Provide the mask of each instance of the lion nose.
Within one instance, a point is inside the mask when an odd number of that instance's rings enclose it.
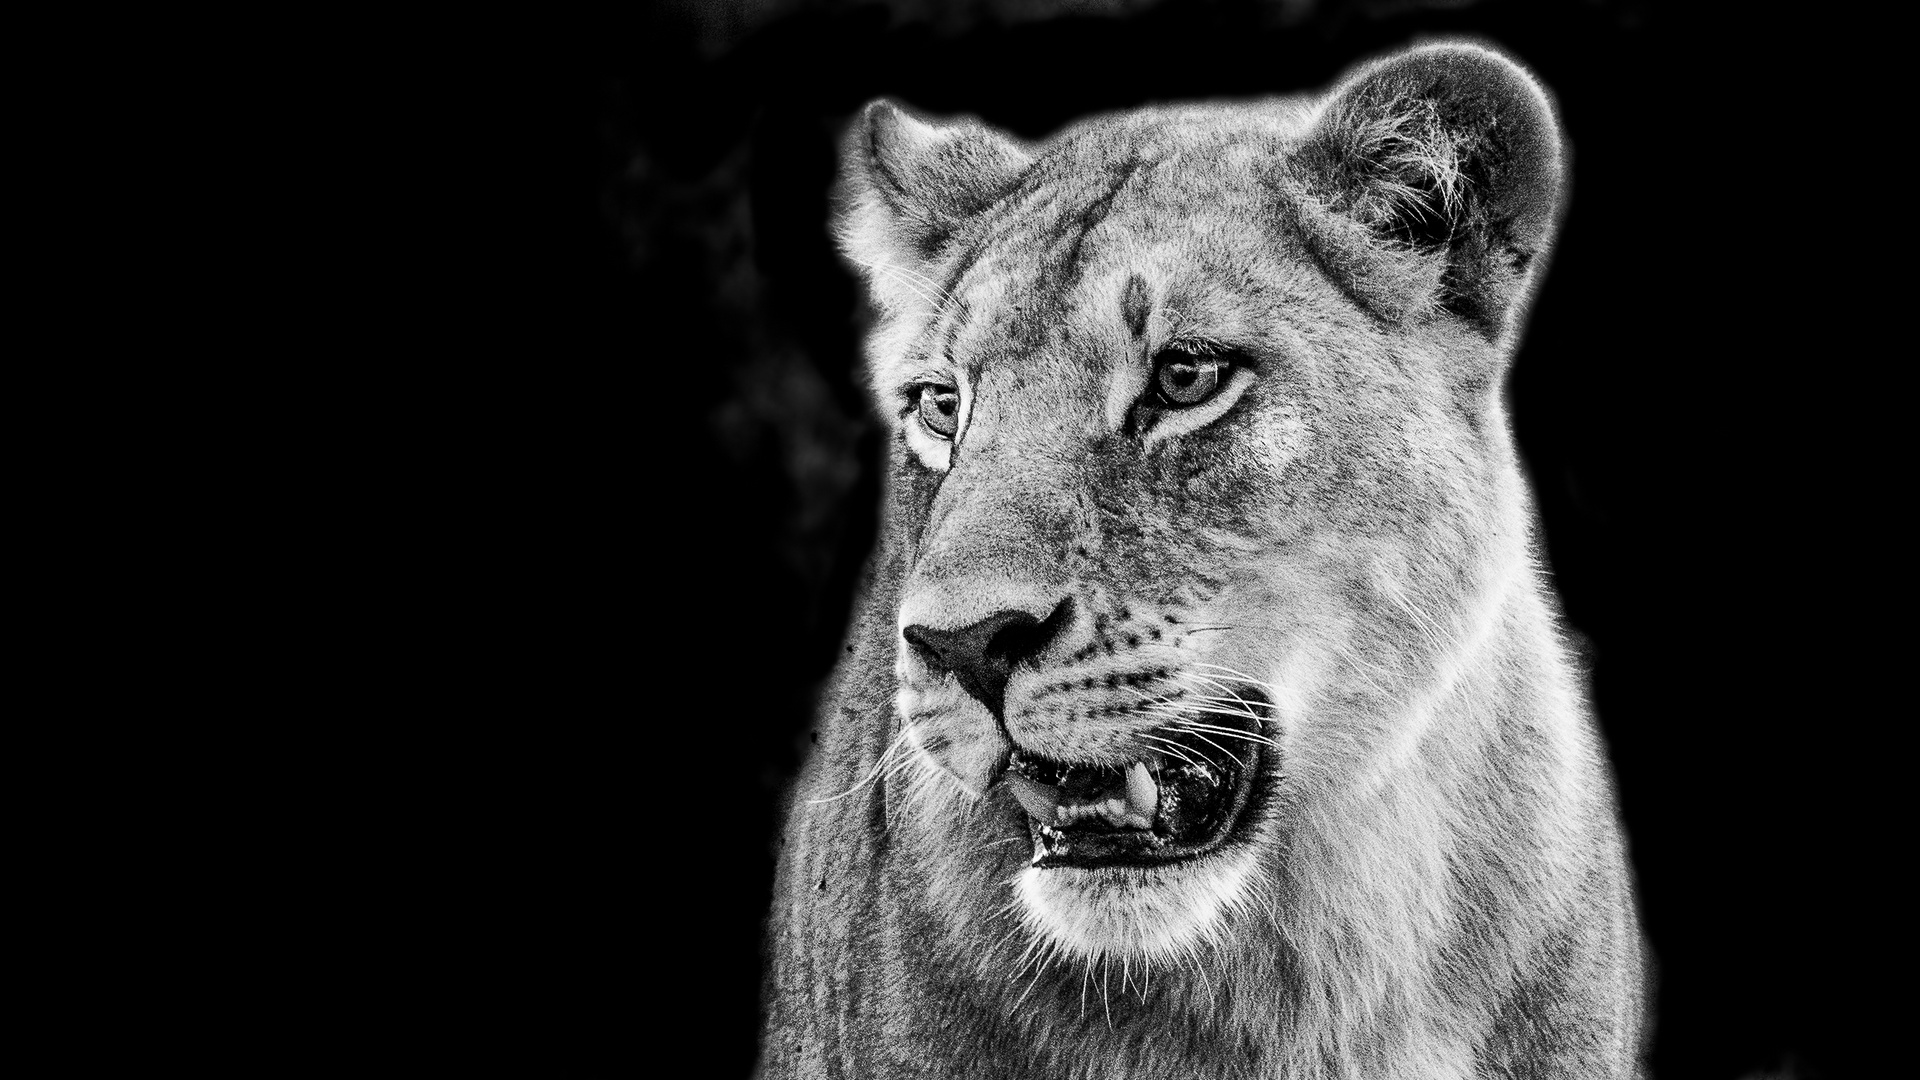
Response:
[[[1054,639],[1070,617],[1071,600],[1063,600],[1044,621],[1023,610],[1002,610],[967,627],[946,631],[916,624],[903,629],[904,637],[932,672],[953,674],[963,689],[985,705],[996,718],[1002,718],[1005,689],[1014,665],[1035,658]]]

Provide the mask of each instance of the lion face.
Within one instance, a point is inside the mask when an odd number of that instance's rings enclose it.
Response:
[[[871,345],[875,394],[894,426],[888,533],[899,564],[895,733],[887,751],[889,823],[921,854],[925,886],[959,924],[1013,916],[1043,949],[1095,959],[1173,957],[1223,933],[1236,914],[1267,907],[1292,820],[1338,794],[1383,781],[1421,737],[1419,703],[1453,677],[1452,658],[1486,635],[1510,566],[1524,564],[1524,515],[1497,397],[1501,329],[1435,313],[1470,308],[1443,291],[1471,279],[1441,251],[1388,242],[1369,249],[1337,199],[1316,196],[1315,116],[1302,111],[1146,113],[1098,122],[1053,144],[1041,160],[978,128],[930,128],[883,106],[869,115],[871,170],[846,225],[848,247],[872,273],[884,316]]]
[[[1009,227],[958,280],[953,303],[931,318],[889,387],[899,417],[897,483],[916,520],[898,614],[897,703],[905,746],[982,809],[954,844],[1024,853],[1015,888],[1023,914],[1048,937],[1079,953],[1162,955],[1186,948],[1230,906],[1249,901],[1245,882],[1281,841],[1289,772],[1316,739],[1315,715],[1330,669],[1348,682],[1356,655],[1390,670],[1406,665],[1356,629],[1369,618],[1371,559],[1355,558],[1382,529],[1427,529],[1422,513],[1363,523],[1326,513],[1343,492],[1408,484],[1409,461],[1380,460],[1419,433],[1363,391],[1381,341],[1354,306],[1285,250],[1240,239],[1202,208],[1223,193],[1198,189],[1178,231],[1156,229],[1163,200],[1116,206],[1080,239],[1081,276],[1067,283],[1050,278],[1042,229]],[[1357,458],[1343,450],[1354,441],[1385,451]]]
[[[1268,619],[1273,534],[1286,520],[1288,466],[1304,451],[1307,432],[1295,404],[1275,391],[1286,342],[1251,331],[1245,310],[1275,298],[1236,296],[1176,238],[1155,238],[1146,214],[1119,212],[1082,238],[1080,281],[1050,284],[1037,230],[1012,228],[960,279],[956,302],[925,329],[943,354],[919,354],[898,370],[903,480],[925,507],[899,609],[898,708],[908,746],[964,793],[985,800],[974,844],[998,842],[1027,856],[1015,889],[1027,918],[1074,951],[1158,954],[1179,948],[1237,895],[1266,836],[1262,809],[1282,768],[1279,677],[1270,664],[1289,629]]]

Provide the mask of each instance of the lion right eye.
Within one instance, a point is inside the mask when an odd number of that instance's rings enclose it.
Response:
[[[1175,347],[1164,350],[1155,357],[1153,384],[1162,404],[1176,408],[1184,408],[1199,404],[1213,395],[1222,383],[1231,366],[1227,360],[1217,356],[1201,354]]]
[[[921,422],[931,434],[942,439],[952,440],[956,432],[959,407],[959,394],[955,388],[937,384],[924,384],[918,389],[916,407]]]

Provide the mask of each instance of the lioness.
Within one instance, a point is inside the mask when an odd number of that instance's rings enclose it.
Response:
[[[1609,775],[1530,545],[1530,507],[1501,402],[1506,361],[1556,228],[1563,154],[1553,107],[1530,75],[1495,51],[1457,42],[1414,49],[1358,69],[1324,98],[1147,109],[1085,121],[1032,148],[971,122],[929,124],[882,100],[863,111],[846,140],[840,237],[880,311],[869,345],[871,388],[892,433],[883,538],[785,830],[768,941],[763,1077],[1622,1077],[1640,1068],[1643,953]]]

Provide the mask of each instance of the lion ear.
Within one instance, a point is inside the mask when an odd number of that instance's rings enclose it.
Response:
[[[937,125],[917,119],[886,100],[876,100],[863,109],[846,136],[841,177],[842,189],[836,232],[844,251],[867,273],[876,297],[891,306],[912,290],[901,281],[902,275],[914,275],[969,221],[1010,189],[1030,162],[1028,154],[1006,136],[969,120]]]
[[[1562,198],[1563,146],[1553,108],[1537,82],[1513,61],[1488,49],[1464,43],[1419,47],[1364,68],[1332,93],[1293,159],[1308,195],[1303,207],[1304,230],[1322,264],[1361,299],[1390,319],[1445,307],[1498,336],[1524,301],[1531,268],[1549,249]]]

